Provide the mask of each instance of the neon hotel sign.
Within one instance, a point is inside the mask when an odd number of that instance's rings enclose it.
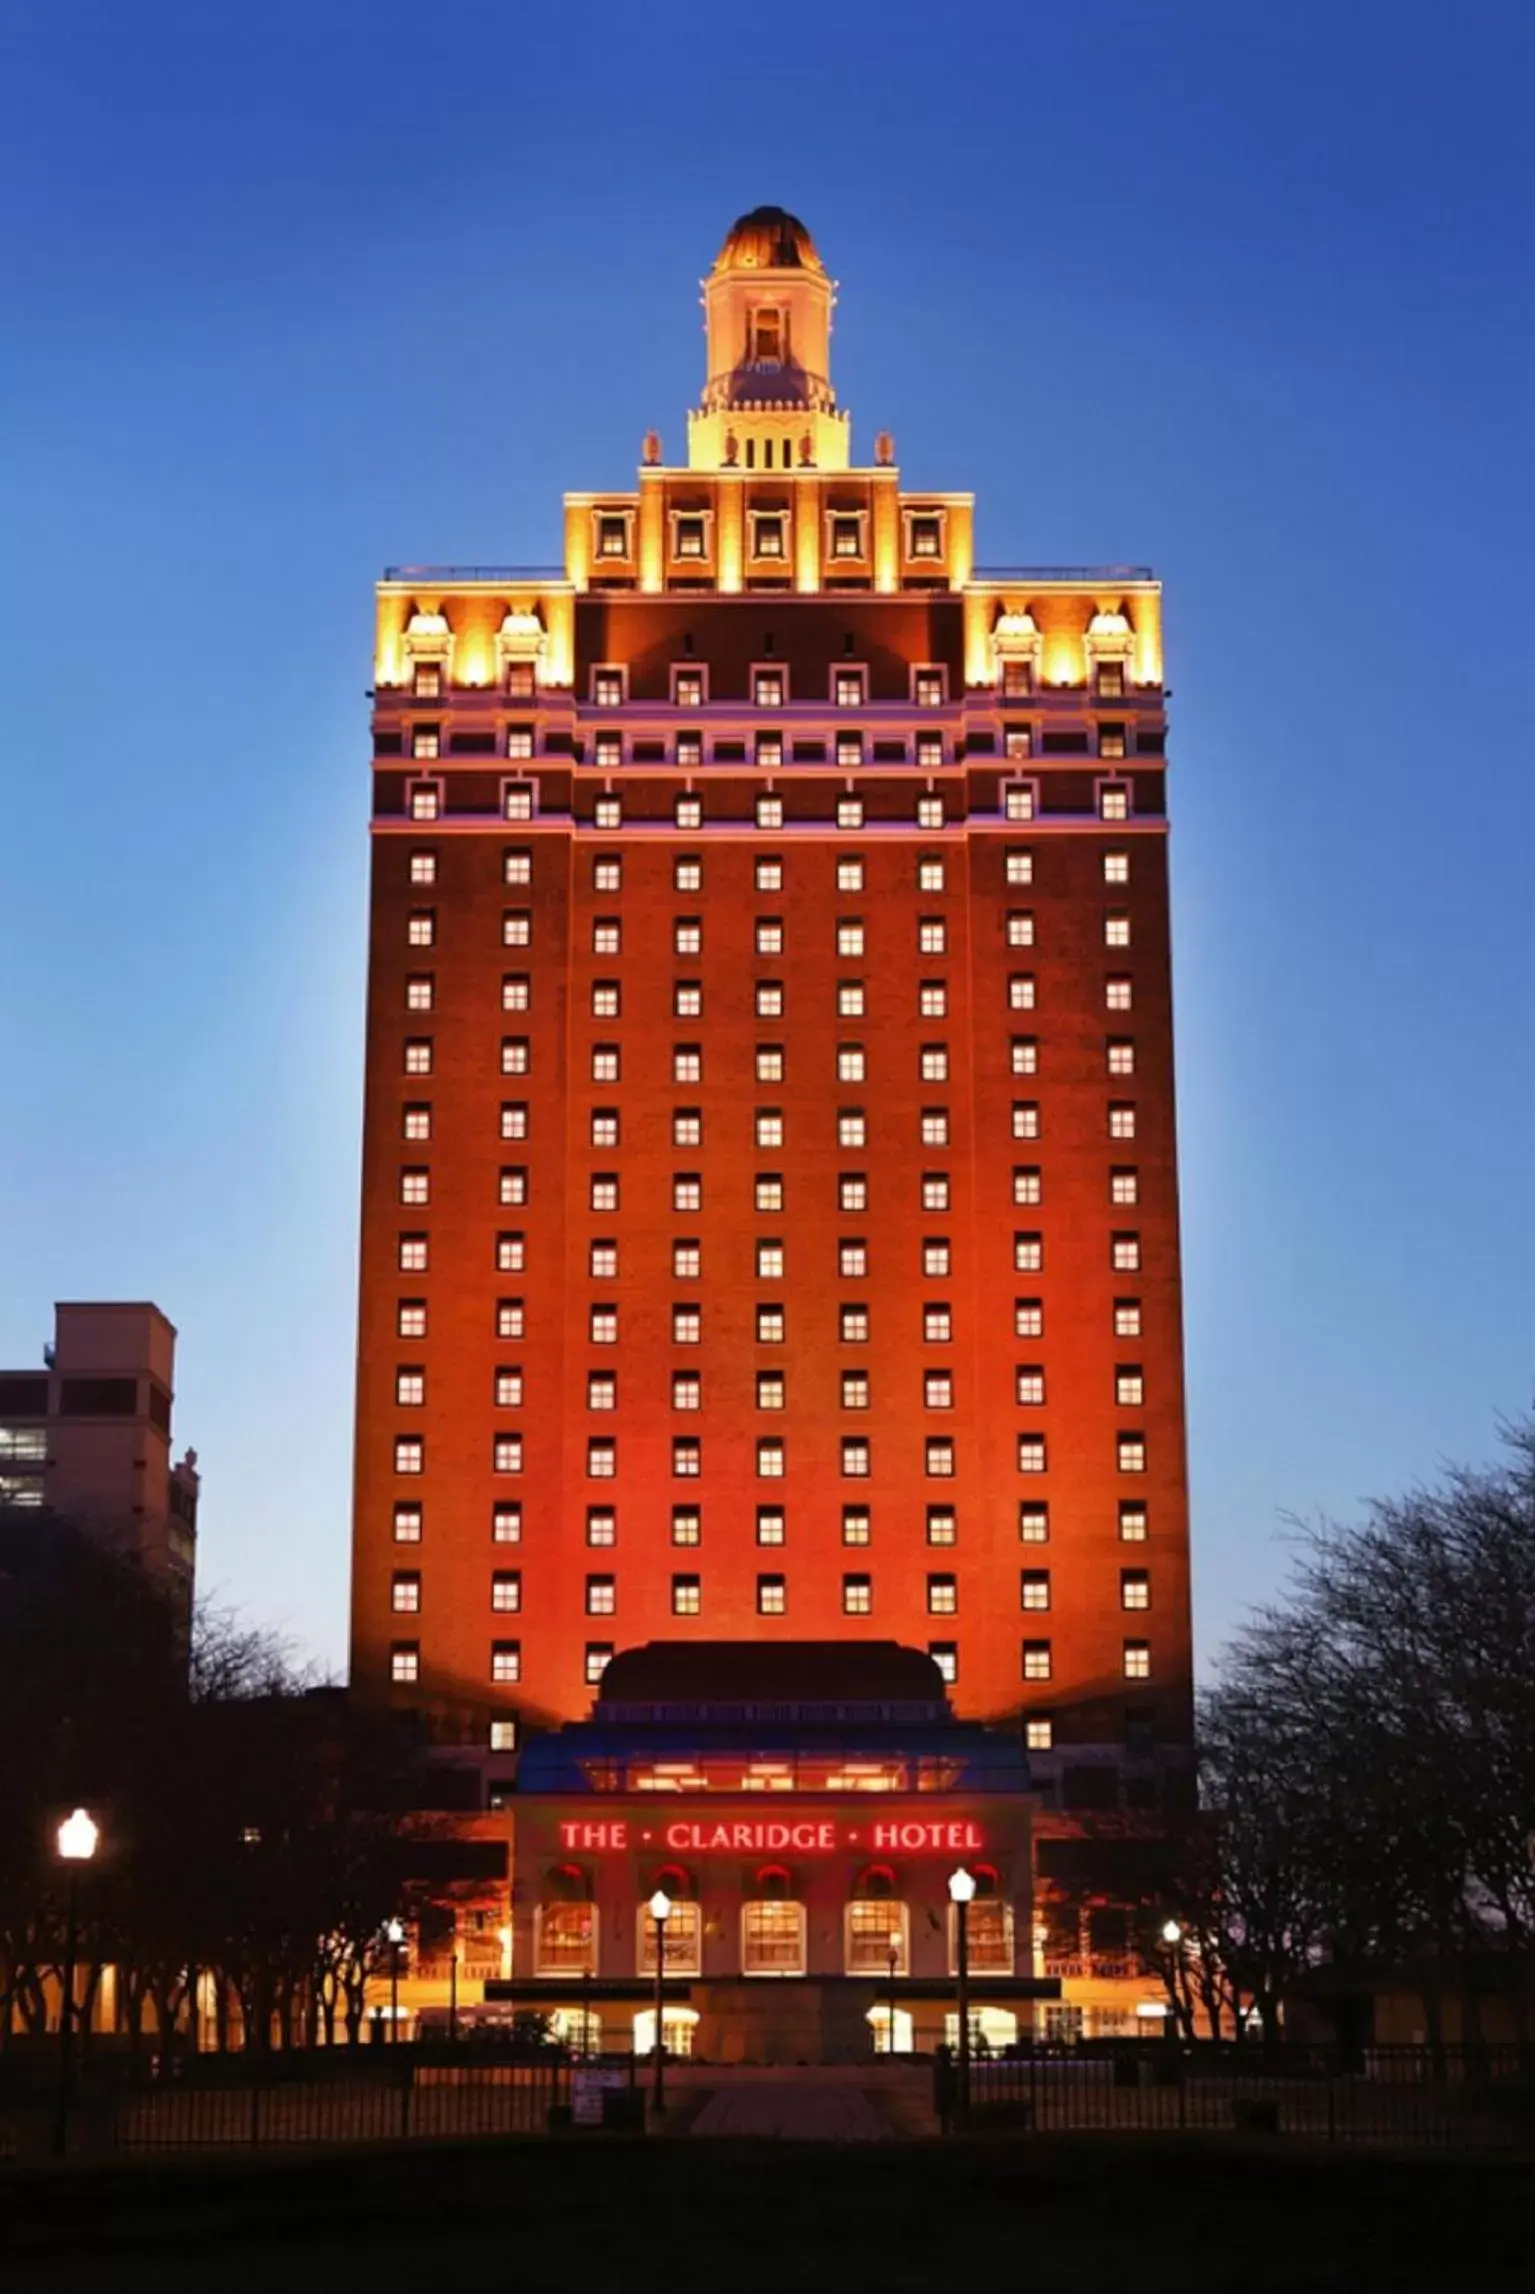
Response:
[[[986,1847],[984,1831],[977,1823],[961,1819],[882,1819],[851,1825],[836,1820],[722,1819],[681,1819],[645,1828],[628,1819],[561,1821],[559,1828],[561,1846],[568,1850],[621,1852],[644,1847],[662,1847],[673,1852],[716,1852],[829,1854],[848,1849],[935,1854],[972,1853]]]

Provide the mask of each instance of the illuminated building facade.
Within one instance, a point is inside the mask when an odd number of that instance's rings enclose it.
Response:
[[[765,208],[734,226],[704,286],[708,373],[680,464],[649,434],[632,489],[567,495],[563,570],[396,567],[379,586],[353,1610],[353,1682],[429,1715],[439,1740],[478,1749],[500,1791],[522,1734],[581,1718],[617,1652],[648,1642],[896,1642],[932,1656],[958,1716],[1016,1728],[1047,1810],[1131,1821],[1179,1798],[1189,1739],[1190,1656],[1159,584],[1145,568],[976,568],[971,495],[905,487],[887,436],[859,463],[829,376],[833,285],[803,225]]]
[[[176,1330],[160,1310],[147,1302],[58,1303],[54,1338],[40,1368],[0,1371],[0,1508],[24,1514],[44,1508],[140,1564],[190,1609],[195,1569],[196,1521],[200,1481],[194,1450],[175,1461],[171,1441]]]

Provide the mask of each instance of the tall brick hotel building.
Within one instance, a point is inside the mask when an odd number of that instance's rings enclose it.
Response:
[[[896,1643],[929,1656],[959,1720],[995,1724],[1025,1753],[1042,1831],[1134,1830],[1180,1799],[1189,1739],[1190,1651],[1159,585],[1145,568],[976,567],[972,495],[905,487],[887,435],[860,461],[829,375],[833,284],[804,226],[769,207],[735,224],[704,286],[708,370],[679,463],[649,434],[634,488],[566,495],[564,568],[395,567],[379,585],[353,1630],[355,1684],[417,1710],[505,1796],[530,1735],[585,1720],[612,1657],[645,1643],[782,1644]]]

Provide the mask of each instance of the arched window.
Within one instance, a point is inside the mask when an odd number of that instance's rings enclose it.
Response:
[[[804,1905],[783,1892],[746,1901],[742,1908],[742,1974],[750,1976],[800,1976],[806,1971],[806,1930]],[[786,1888],[789,1875],[783,1874],[781,1878]]]
[[[546,1871],[536,1917],[536,1973],[547,1976],[595,1974],[597,1963],[597,1935],[596,1908],[591,1899],[590,1876],[578,1866],[564,1865]]]
[[[899,1976],[909,1972],[909,1922],[907,1905],[887,1893],[878,1895],[862,1892],[847,1903],[845,1915],[845,1972],[887,1978],[893,1972]],[[865,1874],[861,1887],[866,1892],[871,1875]]]

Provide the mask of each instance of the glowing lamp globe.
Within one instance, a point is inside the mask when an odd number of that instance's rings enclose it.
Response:
[[[658,1923],[664,1923],[672,1908],[671,1900],[662,1889],[657,1889],[650,1899],[648,1908],[653,1919]]]
[[[94,1857],[99,1839],[99,1828],[88,1812],[81,1808],[77,1808],[59,1825],[56,1837],[58,1853],[61,1859],[70,1862],[88,1862]]]
[[[948,1889],[951,1900],[957,1905],[966,1905],[972,1901],[976,1893],[976,1880],[968,1870],[962,1867],[950,1874],[948,1881]]]

